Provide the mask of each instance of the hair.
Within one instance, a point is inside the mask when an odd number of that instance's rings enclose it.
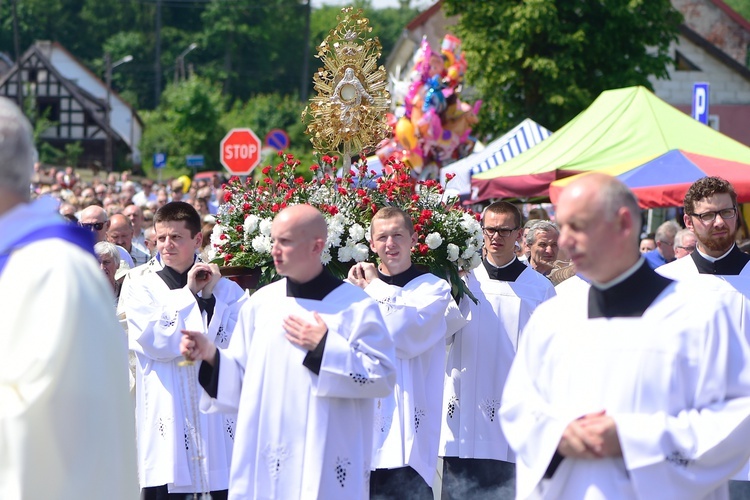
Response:
[[[209,222],[204,222],[201,231],[203,236],[202,247],[203,249],[210,244],[213,230],[215,223]]]
[[[409,215],[403,210],[397,207],[390,206],[379,209],[372,218],[371,223],[371,227],[374,226],[374,222],[377,220],[382,220],[391,219],[396,217],[400,217],[404,223],[405,226],[410,235],[414,233],[414,228],[413,223]]]
[[[190,231],[191,237],[195,237],[201,230],[202,223],[200,216],[194,207],[188,203],[180,201],[174,201],[165,204],[154,214],[153,221],[154,225],[163,222],[174,222],[185,221],[185,227]]]
[[[635,196],[631,190],[623,183],[614,179],[610,182],[605,182],[599,194],[602,206],[602,216],[608,221],[614,220],[620,208],[624,207],[629,211],[634,224],[633,232],[635,241],[640,243],[640,236],[642,228],[641,209]]]
[[[529,232],[526,236],[526,243],[529,247],[533,245],[539,232],[545,232],[543,233],[554,232],[559,234],[559,230],[555,224],[549,221],[545,220],[538,220],[529,228]]]
[[[685,214],[693,216],[696,203],[715,194],[729,194],[735,207],[737,203],[737,196],[735,190],[729,182],[719,177],[704,177],[694,182],[688,190],[685,196],[683,205]]]
[[[484,223],[484,218],[487,213],[500,214],[513,214],[515,227],[520,227],[522,218],[520,210],[514,205],[505,201],[498,201],[491,204],[484,209],[482,213],[482,226]]]
[[[687,229],[682,229],[676,233],[674,239],[674,243],[673,247],[675,248],[679,247],[683,245],[684,237],[685,235],[689,234],[693,234],[691,230]]]
[[[523,229],[529,229],[535,224],[540,221],[542,220],[540,219],[530,219],[526,221],[527,222],[523,225]]]
[[[669,243],[664,238],[670,239],[674,239],[677,233],[681,228],[675,221],[670,220],[663,223],[657,228],[655,235],[655,242]]]
[[[110,242],[104,241],[100,241],[94,245],[94,251],[98,258],[99,257],[106,255],[112,258],[115,266],[115,268],[119,268],[121,258],[118,250],[116,246]]]
[[[37,155],[34,145],[31,125],[20,109],[9,99],[0,96],[0,186],[5,188],[21,196],[25,199],[29,199],[31,180]]]
[[[546,210],[541,207],[530,209],[529,214],[529,219],[550,220],[550,218]]]

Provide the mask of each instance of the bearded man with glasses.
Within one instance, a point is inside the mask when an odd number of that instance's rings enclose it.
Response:
[[[725,180],[718,177],[705,177],[695,182],[689,189],[684,199],[684,220],[686,227],[694,233],[697,240],[696,249],[689,258],[679,259],[658,268],[657,272],[669,278],[678,280],[691,275],[702,274],[730,276],[750,273],[750,256],[740,251],[735,244],[735,240],[739,225],[736,193],[731,184]]]
[[[482,227],[486,256],[483,263],[466,276],[467,286],[479,302],[464,297],[460,305],[461,313],[471,321],[448,339],[449,349],[444,388],[442,424],[439,454],[443,459],[442,499],[478,498],[502,488],[510,494],[514,490],[515,457],[501,429],[499,419],[500,401],[507,375],[514,358],[521,333],[536,306],[555,295],[553,284],[540,273],[519,261],[515,254],[515,245],[522,237],[521,213],[513,204],[501,201],[489,205],[482,214]]]

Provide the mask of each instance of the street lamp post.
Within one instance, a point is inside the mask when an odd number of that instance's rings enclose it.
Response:
[[[113,69],[122,64],[132,61],[134,56],[128,55],[112,63],[110,54],[105,52],[106,80],[105,121],[107,128],[106,132],[105,153],[105,167],[107,172],[111,172],[113,168],[113,144],[112,129],[110,117],[112,73]]]
[[[184,60],[186,55],[198,47],[197,43],[193,42],[182,52],[178,56],[175,63],[175,67],[174,82],[176,84],[180,81],[186,79],[186,74]]]

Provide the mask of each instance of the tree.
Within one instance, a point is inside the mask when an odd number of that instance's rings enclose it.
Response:
[[[143,112],[143,117],[146,125],[141,147],[144,158],[149,159],[157,152],[164,152],[168,154],[168,166],[173,169],[184,166],[185,155],[201,154],[205,157],[206,169],[219,169],[219,144],[225,132],[219,125],[219,121],[225,107],[225,101],[218,86],[200,77],[194,76],[176,85],[169,84],[163,94],[158,108],[151,112]]]
[[[444,8],[447,15],[461,14],[456,33],[462,39],[468,65],[466,81],[477,89],[484,102],[476,132],[494,135],[506,130],[528,117],[555,131],[585,108],[604,90],[639,85],[652,88],[647,77],[668,78],[667,67],[673,62],[669,52],[669,43],[676,39],[682,15],[672,7],[669,0],[610,0],[586,1],[552,0],[445,0]]]

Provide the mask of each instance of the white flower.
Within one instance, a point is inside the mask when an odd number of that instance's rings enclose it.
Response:
[[[477,252],[471,258],[468,269],[469,270],[473,269],[477,267],[482,263],[482,259],[481,254]]]
[[[353,257],[352,254],[353,247],[347,246],[343,246],[338,249],[338,261],[343,263],[352,260]]]
[[[255,251],[259,253],[270,253],[271,249],[271,237],[264,234],[261,234],[252,239],[252,246]]]
[[[372,242],[372,233],[371,235],[372,227],[370,223],[365,230],[365,237],[367,242],[370,243]]]
[[[425,242],[429,248],[433,250],[438,248],[443,243],[443,239],[441,235],[436,232],[428,234],[425,238]]]
[[[272,221],[271,219],[262,219],[259,224],[259,229],[261,234],[270,237],[271,233]]]
[[[213,245],[211,245],[207,248],[206,252],[206,256],[207,256],[209,262],[215,259],[217,255],[217,251]]]
[[[477,247],[471,244],[470,243],[466,248],[461,255],[461,258],[468,260],[472,258],[473,256],[477,251]]]
[[[250,214],[244,221],[243,228],[247,239],[248,236],[257,230],[260,219],[255,215]]]
[[[210,238],[211,246],[222,246],[229,242],[229,238],[223,239],[221,237],[224,233],[223,228],[220,224],[216,224],[214,227]]]
[[[332,258],[330,252],[330,251],[327,247],[321,254],[321,262],[323,266],[327,265],[331,262]]]
[[[351,239],[357,242],[362,240],[365,234],[364,228],[359,224],[355,223],[350,227],[349,231],[349,235]]]
[[[369,254],[369,250],[368,246],[362,243],[357,243],[352,249],[352,256],[355,262],[362,262],[368,259]]]
[[[458,259],[460,250],[458,246],[450,242],[447,246],[447,257],[449,261],[454,262]]]

